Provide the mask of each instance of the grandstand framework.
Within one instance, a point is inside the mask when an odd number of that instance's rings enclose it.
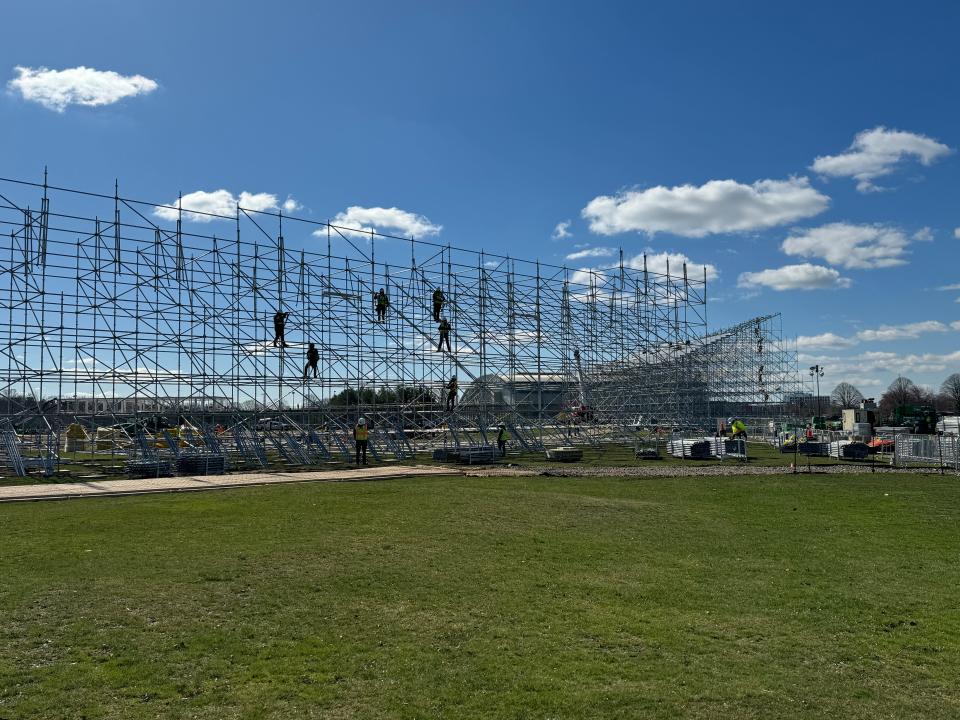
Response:
[[[771,316],[720,334],[707,332],[707,277],[689,275],[687,266],[648,268],[646,256],[619,259],[603,269],[573,269],[285,215],[236,207],[230,217],[120,196],[58,187],[40,183],[0,178],[0,414],[8,424],[59,433],[66,425],[142,427],[162,417],[169,423],[254,429],[268,418],[284,417],[299,431],[345,431],[360,414],[369,418],[395,452],[403,445],[489,444],[488,428],[508,422],[522,442],[542,446],[544,432],[580,423],[617,431],[643,425],[700,426],[734,407],[780,407],[795,388],[789,375],[790,357]],[[445,297],[442,313],[450,322],[450,351],[440,350],[431,297],[438,288]],[[718,376],[715,364],[743,340],[754,348],[734,372],[725,358]],[[284,333],[288,347],[274,345],[274,313],[290,312]],[[382,287],[391,301],[384,320],[378,323],[374,297]],[[448,383],[456,376],[460,391],[453,412],[444,407]],[[319,350],[316,379],[305,368],[308,342]],[[758,360],[758,332],[769,351]],[[776,345],[778,361],[765,361]]]

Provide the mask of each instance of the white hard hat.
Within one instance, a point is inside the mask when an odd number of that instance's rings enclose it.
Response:
[[[365,425],[366,423],[366,421],[364,417],[360,417],[357,422],[359,426],[360,425]]]

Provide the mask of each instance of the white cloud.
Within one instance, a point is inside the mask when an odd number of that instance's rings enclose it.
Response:
[[[797,341],[798,348],[802,350],[833,350],[853,347],[862,342],[877,342],[915,339],[926,333],[942,333],[951,330],[960,330],[960,321],[952,321],[949,326],[943,322],[929,320],[897,325],[882,325],[877,328],[860,330],[852,337],[845,337],[829,332],[814,336],[798,336]]]
[[[234,218],[237,205],[249,211],[268,211],[278,208],[278,200],[276,195],[268,193],[251,193],[244,191],[237,197],[225,189],[221,189],[212,192],[198,191],[184,195],[166,207],[159,207],[154,210],[154,215],[168,221],[176,221],[179,214],[177,208],[183,206],[183,219],[198,222],[206,222]]]
[[[158,86],[156,81],[140,75],[124,76],[112,71],[102,71],[82,66],[60,70],[52,70],[45,67],[33,68],[17,66],[13,69],[18,75],[9,81],[8,86],[12,91],[17,91],[23,99],[37,103],[49,109],[62,113],[69,105],[98,106],[113,104],[125,98],[153,92]]]
[[[566,255],[566,260],[578,260],[586,258],[611,257],[616,253],[615,249],[607,247],[586,247],[588,248],[581,249]]]
[[[659,253],[653,253],[648,250],[646,257],[647,271],[666,275],[669,267],[669,274],[674,277],[682,277],[684,262],[687,266],[688,279],[695,281],[702,280],[705,270],[707,280],[717,279],[719,272],[714,265],[707,263],[696,263],[684,254],[663,252]],[[629,268],[642,270],[644,266],[644,254],[640,254],[624,262]]]
[[[949,328],[944,323],[937,321],[922,321],[900,325],[882,325],[878,328],[859,331],[856,336],[859,340],[868,342],[875,341],[886,341],[906,339],[914,339],[923,334],[935,332],[946,332]]]
[[[960,227],[959,227],[955,229],[953,234],[955,239],[960,239]]]
[[[420,238],[439,234],[443,226],[432,223],[427,217],[394,207],[390,208],[350,206],[347,210],[336,215],[331,222],[332,225],[365,232],[376,231],[408,237]],[[325,235],[327,230],[317,230],[314,235]]]
[[[941,372],[960,363],[960,351],[943,354],[924,353],[920,354],[908,354],[902,355],[897,353],[876,351],[870,351],[857,354],[856,358],[840,359],[833,365],[838,371],[842,370],[867,373],[886,372],[899,374],[910,372]]]
[[[803,350],[831,350],[847,348],[854,346],[858,343],[854,340],[843,337],[831,332],[828,332],[813,336],[798,336],[796,341],[798,349]]]
[[[304,206],[291,196],[288,196],[286,200],[283,202],[282,207],[283,211],[288,213],[292,213],[302,209]]]
[[[554,239],[561,239],[571,237],[572,233],[569,232],[572,222],[571,220],[567,220],[557,223],[551,236]]]
[[[580,214],[590,222],[590,230],[596,234],[607,235],[633,231],[649,233],[668,232],[687,237],[702,237],[712,234],[760,230],[816,215],[827,209],[829,198],[811,187],[806,177],[783,180],[761,180],[749,185],[730,180],[712,180],[701,186],[685,185],[670,188],[659,186],[643,190],[628,190],[613,196],[599,196],[590,201]]]
[[[956,283],[954,284],[950,284],[938,287],[937,290],[942,291],[951,291],[960,290],[960,283]]]
[[[838,155],[817,157],[811,166],[812,170],[824,176],[837,177],[852,177],[858,181],[857,188],[861,193],[878,190],[873,181],[878,178],[892,173],[899,163],[909,158],[915,158],[923,165],[928,166],[951,152],[949,147],[923,135],[880,127],[858,133],[847,151]]]
[[[912,239],[916,241],[926,242],[927,241],[932,241],[934,237],[931,227],[926,226],[916,231],[912,236]]]
[[[842,223],[831,223],[817,228],[797,231],[801,234],[789,236],[780,247],[788,255],[809,258],[821,258],[832,265],[848,268],[870,269],[896,266],[906,264],[904,257],[909,240],[899,229],[881,225],[857,225]]]
[[[738,279],[738,286],[745,288],[767,287],[778,291],[793,290],[806,290],[830,288],[845,288],[850,286],[850,280],[842,276],[834,269],[807,263],[790,265],[774,269],[768,269],[756,272],[743,272]]]

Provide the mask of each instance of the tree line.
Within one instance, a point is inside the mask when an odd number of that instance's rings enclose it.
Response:
[[[960,373],[954,373],[945,378],[937,393],[917,385],[907,377],[899,376],[891,383],[879,399],[878,404],[881,416],[890,416],[896,408],[902,406],[930,406],[944,413],[960,414]],[[842,382],[835,387],[830,396],[831,404],[840,409],[853,408],[858,407],[864,396],[853,384]]]

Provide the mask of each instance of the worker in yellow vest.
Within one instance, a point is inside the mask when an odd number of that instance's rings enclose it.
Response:
[[[729,418],[728,423],[731,438],[746,440],[747,437],[745,424],[739,419],[735,418]]]
[[[355,463],[358,467],[362,461],[363,466],[367,464],[367,453],[369,430],[366,421],[364,417],[360,417],[357,422],[353,430],[353,434],[355,442]]]
[[[506,453],[506,444],[511,438],[506,428],[505,424],[501,423],[498,428],[497,443],[501,457],[505,457]]]

